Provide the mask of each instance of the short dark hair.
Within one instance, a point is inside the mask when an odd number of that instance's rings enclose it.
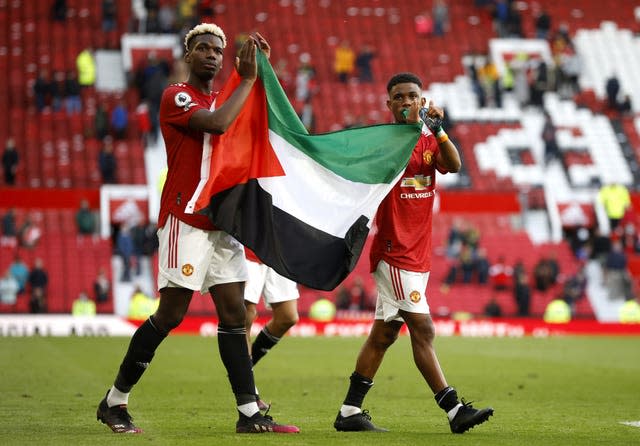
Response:
[[[416,75],[410,72],[404,72],[395,74],[388,82],[387,85],[387,92],[389,93],[394,86],[401,83],[413,83],[417,85],[422,89],[422,82],[420,78]]]

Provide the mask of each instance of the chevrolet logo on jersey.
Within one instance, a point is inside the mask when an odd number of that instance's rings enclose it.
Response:
[[[401,182],[401,187],[412,187],[416,190],[423,190],[430,186],[432,182],[430,176],[425,177],[424,175],[417,175],[412,178],[403,178]]]

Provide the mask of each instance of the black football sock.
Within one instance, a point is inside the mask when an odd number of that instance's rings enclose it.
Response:
[[[251,356],[253,364],[254,365],[265,355],[269,352],[268,351],[280,341],[280,338],[274,336],[268,331],[267,327],[264,327],[257,336],[252,345],[251,352]]]
[[[457,394],[456,390],[452,387],[448,386],[436,394],[434,397],[439,407],[443,409],[447,413],[456,407],[459,403]]]
[[[132,387],[138,382],[142,375],[149,365],[154,355],[157,348],[165,338],[167,334],[159,330],[154,326],[152,316],[139,327],[131,338],[128,350],[122,362],[117,376],[114,385],[117,389],[124,393],[130,392]]]
[[[218,342],[220,355],[223,363],[227,371],[228,377],[238,406],[244,405],[252,402],[256,402],[255,387],[251,361],[249,354],[246,338],[246,330],[244,326],[238,327],[233,327],[222,325],[218,325]]]
[[[373,385],[373,381],[370,379],[361,375],[354,371],[350,377],[350,385],[345,399],[343,403],[345,405],[352,406],[360,408],[367,393]]]

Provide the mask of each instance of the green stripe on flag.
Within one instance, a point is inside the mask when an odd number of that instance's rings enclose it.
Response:
[[[258,75],[261,79],[266,90],[269,124],[269,128],[316,162],[340,176],[351,181],[368,184],[388,183],[394,179],[405,169],[420,134],[421,125],[384,124],[313,135],[309,134],[292,107],[271,66],[263,52],[258,52]]]

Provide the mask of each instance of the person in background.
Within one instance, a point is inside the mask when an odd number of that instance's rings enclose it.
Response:
[[[74,301],[72,305],[72,316],[96,316],[96,303],[92,300],[91,300],[86,291],[81,291],[78,296]]]
[[[0,303],[10,305],[14,305],[17,300],[17,296],[20,288],[18,282],[9,269],[7,269],[4,275],[0,279]]]
[[[100,268],[96,277],[93,284],[94,295],[96,303],[103,303],[108,301],[109,299],[111,284],[104,268]]]
[[[80,202],[80,206],[76,213],[75,217],[77,229],[79,235],[93,235],[96,230],[96,221],[95,216],[91,209],[90,209],[88,200],[84,199]]]
[[[4,181],[7,186],[11,186],[15,185],[16,175],[20,157],[17,151],[15,141],[13,138],[8,138],[6,142],[5,149],[2,156],[2,162],[4,177]]]
[[[29,277],[29,269],[25,262],[22,259],[19,253],[20,252],[16,252],[13,262],[10,264],[9,269],[11,273],[17,281],[19,286],[18,293],[19,295],[26,291],[26,287]]]
[[[298,321],[297,302],[299,295],[296,283],[280,275],[274,270],[261,262],[251,250],[245,248],[249,277],[246,283],[244,296],[246,311],[246,333],[253,366],[257,364],[282,338]],[[258,315],[257,306],[261,297],[264,297],[265,305],[272,309],[272,317],[251,344],[251,328]],[[256,388],[257,403],[261,410],[269,408],[259,397],[259,393]]]
[[[601,187],[598,193],[598,201],[603,205],[610,224],[610,229],[613,234],[617,228],[619,223],[627,211],[631,206],[631,201],[629,192],[626,186],[619,182],[612,182]]]

